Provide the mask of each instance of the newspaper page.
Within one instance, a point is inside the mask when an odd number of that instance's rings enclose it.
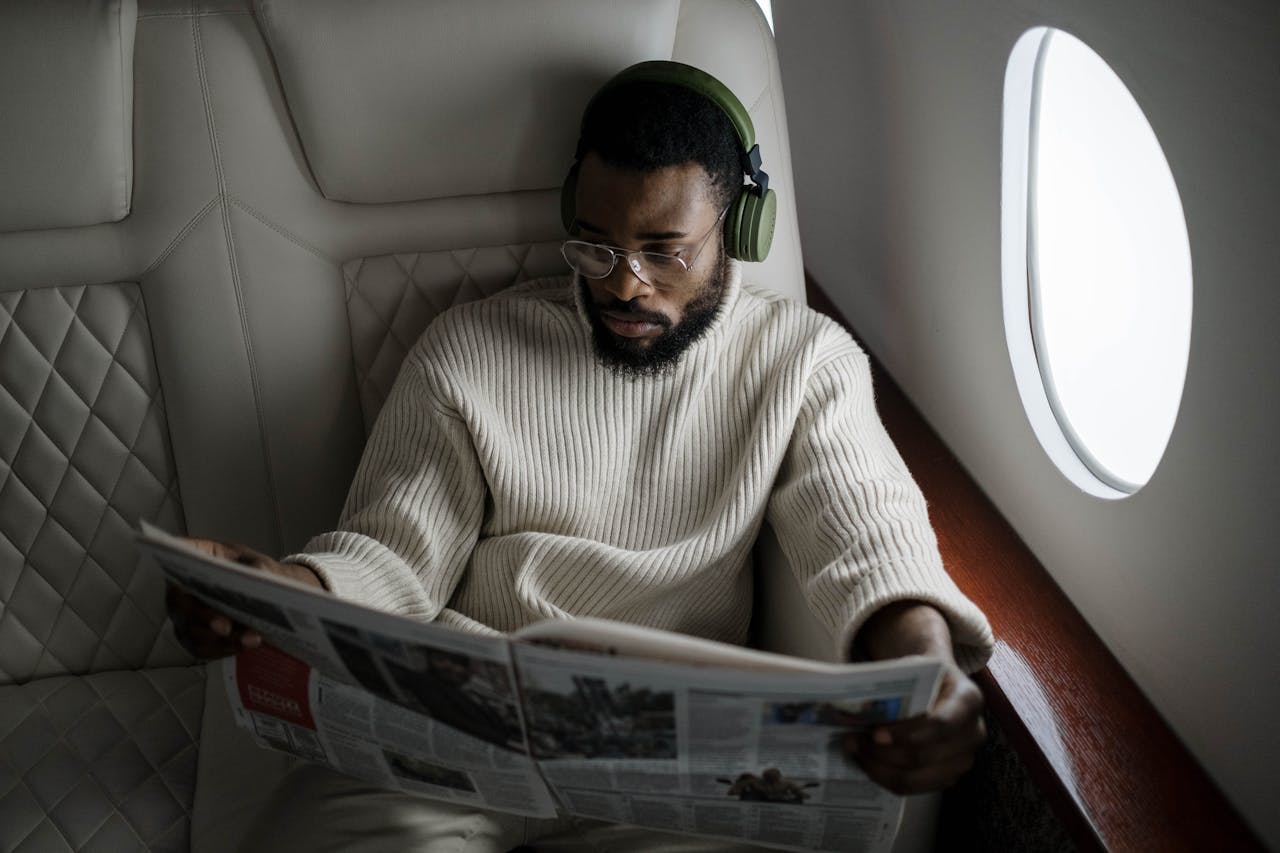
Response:
[[[535,817],[556,816],[557,807],[528,753],[508,641],[418,622],[344,601],[292,582],[214,559],[155,529],[144,526],[142,545],[169,579],[262,634],[269,644],[227,660],[223,675],[236,719],[263,744],[385,786],[446,800]]]
[[[169,579],[262,634],[268,644],[224,662],[224,678],[236,720],[263,744],[388,787],[521,815],[547,818],[559,813],[797,850],[886,852],[892,845],[902,813],[902,799],[874,784],[842,754],[838,741],[842,733],[912,716],[927,709],[939,684],[941,663],[918,658],[851,666],[808,661],[632,626],[586,619],[558,620],[524,629],[514,637],[475,635],[346,602],[303,584],[217,559],[147,525],[139,543]]]
[[[845,758],[838,744],[841,732],[904,718],[928,708],[940,678],[940,663],[923,658],[844,668],[844,674],[734,670],[639,660],[517,643],[514,648],[525,705],[529,744],[544,776],[567,811],[584,817],[701,835],[756,842],[784,849],[830,851],[887,851],[892,846],[902,814],[903,800],[870,781],[861,770]]]

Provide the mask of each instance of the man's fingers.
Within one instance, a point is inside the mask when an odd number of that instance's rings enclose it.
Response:
[[[235,625],[227,635],[217,633],[208,626],[199,624],[189,624],[182,627],[175,625],[175,635],[186,649],[198,658],[217,658],[236,654],[243,650],[261,646],[261,636],[255,632]]]
[[[850,733],[844,740],[845,750],[872,780],[898,794],[911,794],[942,789],[952,784],[972,766],[977,751],[986,738],[986,727],[982,718],[983,698],[977,687],[958,670],[946,672],[937,697],[929,712],[910,719],[879,725],[865,733]]]
[[[957,759],[973,756],[985,737],[981,731],[974,731],[958,737],[938,739],[922,746],[914,745],[904,745],[884,746],[867,739],[858,744],[857,754],[863,763],[870,761],[888,767],[907,769],[950,763]]]
[[[213,658],[231,655],[248,648],[255,648],[263,643],[260,634],[237,623],[224,613],[206,604],[177,586],[169,584],[166,589],[166,605],[173,627],[175,637],[186,650],[198,658]]]
[[[940,790],[954,784],[973,764],[972,753],[955,757],[942,764],[934,764],[922,767],[906,768],[885,765],[863,755],[860,760],[863,769],[872,780],[898,795],[908,795]]]
[[[961,716],[950,717],[930,715],[874,728],[867,737],[871,743],[879,747],[901,747],[923,749],[942,742],[957,741],[973,746],[981,743],[986,737],[985,725],[979,710],[975,708]]]
[[[199,538],[186,537],[185,542],[213,556],[233,562],[256,568],[267,568],[275,561],[263,554],[246,546]]]
[[[981,692],[970,683],[958,689],[950,682],[944,682],[944,689],[928,713],[904,720],[877,726],[871,732],[872,741],[881,745],[904,745],[922,747],[943,740],[965,735],[976,729],[981,735],[978,741],[985,737],[985,729],[981,717],[984,702]]]

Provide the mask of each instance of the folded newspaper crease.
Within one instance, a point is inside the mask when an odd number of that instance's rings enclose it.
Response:
[[[269,644],[227,660],[223,674],[237,721],[263,744],[377,783],[424,796],[527,816],[548,817],[563,811],[590,818],[755,843],[789,850],[889,851],[901,817],[902,800],[874,784],[839,752],[837,735],[846,730],[904,718],[926,710],[939,684],[940,663],[923,657],[853,666],[818,663],[629,625],[590,619],[544,621],[507,637],[474,635],[366,607],[208,555],[144,522],[138,544],[168,579],[261,633]]]

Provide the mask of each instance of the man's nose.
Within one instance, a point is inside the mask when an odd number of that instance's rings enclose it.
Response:
[[[648,293],[653,288],[637,275],[631,259],[624,257],[619,257],[614,269],[605,280],[605,285],[610,294],[621,301],[628,302],[637,297]]]

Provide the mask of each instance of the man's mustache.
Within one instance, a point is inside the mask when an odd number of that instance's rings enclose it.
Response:
[[[605,303],[592,303],[593,307],[597,314],[607,312],[628,322],[646,322],[666,328],[671,326],[671,322],[668,317],[658,312],[652,312],[637,308],[621,300],[615,299]]]

